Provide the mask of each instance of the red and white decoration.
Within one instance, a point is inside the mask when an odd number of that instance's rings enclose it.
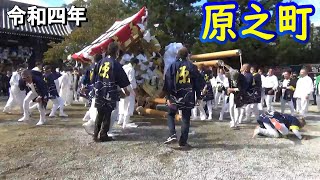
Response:
[[[89,45],[79,52],[72,55],[72,58],[78,61],[86,63],[89,63],[91,58],[96,54],[101,54],[108,46],[111,42],[115,41],[119,43],[120,45],[125,47],[129,45],[130,44],[133,37],[137,32],[142,32],[142,34],[145,30],[147,19],[148,14],[147,9],[146,7],[143,7],[139,12],[132,16],[122,21],[117,21],[113,24],[111,28],[109,29],[103,34]]]

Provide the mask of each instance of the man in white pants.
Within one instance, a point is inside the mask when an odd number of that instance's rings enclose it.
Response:
[[[130,58],[124,63],[126,63],[123,67],[124,70],[129,80],[130,84],[127,88],[129,90],[130,94],[130,95],[124,98],[121,98],[120,102],[119,103],[119,113],[118,124],[121,125],[122,123],[122,126],[124,129],[130,127],[137,127],[135,124],[129,123],[130,119],[130,116],[132,116],[134,111],[136,91],[137,85],[135,77],[135,67],[138,65],[139,61],[138,59],[134,58]]]
[[[266,99],[267,111],[274,111],[274,106],[273,108],[272,102],[275,96],[275,91],[277,90],[278,86],[278,80],[276,76],[274,74],[273,69],[269,69],[268,74],[265,78],[263,85],[265,89]]]
[[[15,106],[19,106],[22,114],[23,110],[23,99],[25,98],[26,94],[27,93],[23,90],[22,92],[19,87],[20,74],[23,69],[21,68],[23,67],[19,67],[18,66],[17,71],[13,72],[9,84],[10,82],[10,93],[9,98],[3,110],[4,113],[11,113],[12,108]]]
[[[195,99],[195,102],[197,102],[192,110],[192,115],[191,120],[195,120],[199,119],[198,113],[198,109],[200,114],[200,119],[202,120],[206,120],[206,113],[204,109],[205,104],[206,103],[202,100],[197,101],[197,99]],[[200,79],[201,78],[205,79],[205,67],[202,65],[201,64],[198,68],[199,71],[201,75]],[[179,111],[180,116],[182,112],[183,111]],[[203,87],[205,86],[204,84]]]
[[[230,127],[234,129],[239,129],[238,125],[239,125],[242,120],[242,117],[244,113],[244,108],[242,108],[246,103],[248,97],[246,96],[247,90],[249,86],[244,75],[238,71],[233,69],[230,69],[230,85],[228,89],[227,89],[229,96],[229,108],[231,120],[230,123]]]
[[[28,89],[29,91],[27,95],[24,100],[23,105],[24,114],[22,118],[17,121],[21,122],[29,120],[30,116],[29,111],[29,105],[30,101],[34,100],[37,104],[38,109],[40,114],[40,119],[38,123],[35,125],[43,125],[45,122],[45,110],[47,102],[48,93],[46,84],[43,79],[42,80],[39,76],[33,75],[30,70],[25,70],[21,73],[22,81],[19,83],[20,89]]]
[[[264,87],[265,77],[263,73],[263,69],[260,68],[258,71],[258,74],[260,74],[262,87],[261,92],[261,101],[258,105],[258,107],[259,111],[263,111],[263,108],[265,100],[265,91]]]
[[[288,104],[289,107],[291,112],[291,115],[294,115],[294,107],[293,102],[292,100],[294,91],[296,86],[290,78],[291,76],[291,72],[287,71],[283,73],[284,79],[282,83],[281,94],[281,111],[282,115],[284,113],[286,104]]]
[[[254,131],[253,136],[254,139],[257,135],[261,135],[273,138],[277,138],[280,137],[280,134],[284,136],[288,135],[291,130],[296,136],[298,138],[301,140],[303,138],[299,130],[305,126],[306,124],[305,120],[303,118],[299,118],[286,114],[282,114],[278,112],[272,112],[274,113],[269,113],[261,114],[257,120],[257,121],[259,125]]]
[[[59,77],[59,88],[60,86],[59,92],[59,96],[63,99],[65,106],[66,106],[71,104],[70,99],[71,98],[72,100],[73,96],[71,96],[72,92],[71,87],[72,89],[72,79],[71,70],[72,69],[68,68],[63,72],[61,77]]]
[[[58,95],[56,84],[56,80],[57,81],[59,80],[53,75],[52,70],[50,66],[45,66],[44,69],[45,70],[44,79],[47,85],[48,89],[48,99],[49,99],[53,102],[53,106],[50,115],[49,113],[49,117],[53,117],[57,116],[55,115],[58,108],[59,108],[60,111],[59,116],[62,117],[67,117],[69,116],[64,113],[64,102],[62,98]]]
[[[309,100],[309,99],[313,92],[313,82],[311,78],[309,77],[306,69],[301,69],[300,73],[300,77],[297,82],[296,89],[294,93],[294,98],[297,98],[297,111],[301,117],[306,117],[306,113],[308,112]]]
[[[315,91],[316,96],[316,100],[319,113],[320,111],[320,76],[319,74],[316,78],[315,83],[315,87],[316,93]]]
[[[221,97],[222,99],[223,105],[225,101],[225,94],[224,85],[226,77],[223,69],[221,69],[223,68],[219,69],[219,71],[217,75],[216,80],[217,86],[216,84],[215,100],[214,109],[217,109],[219,102],[220,104]]]
[[[250,91],[252,100],[249,101],[251,101],[250,104],[247,105],[245,111],[246,111],[246,115],[244,121],[251,122],[251,113],[253,113],[256,119],[257,118],[258,118],[260,113],[259,112],[258,104],[261,102],[261,94],[262,86],[261,75],[257,73],[257,71],[256,67],[252,66],[250,68],[250,73],[248,73],[247,67],[243,67],[245,68],[246,73],[244,74],[246,78],[250,88],[249,91]]]
[[[223,94],[221,95],[225,96],[223,98],[222,108],[220,112],[219,119],[220,121],[224,120],[224,116],[225,112],[226,112],[230,111],[229,96],[230,94],[227,93],[227,89],[228,89],[230,85],[229,78],[228,80],[229,74],[227,78],[227,75],[225,79],[224,80],[223,85],[224,89],[223,87]]]

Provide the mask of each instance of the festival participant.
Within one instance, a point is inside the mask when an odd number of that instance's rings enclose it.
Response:
[[[290,79],[291,75],[291,72],[289,71],[285,71],[283,75],[284,76],[284,80],[282,81],[281,92],[281,99],[280,97],[281,103],[281,113],[284,113],[286,104],[288,104],[289,107],[291,112],[291,115],[294,115],[294,107],[292,99],[293,99],[293,95],[295,90],[296,84]]]
[[[42,79],[43,79],[43,66],[42,62],[38,62],[40,61],[36,62],[35,67],[31,70],[33,71],[31,71],[33,75],[37,76]],[[31,101],[29,105],[29,108],[30,114],[32,110],[37,109],[37,103],[32,101]]]
[[[51,67],[52,71],[52,72],[54,79],[55,79],[58,81],[55,81],[56,89],[59,90],[59,80],[58,79],[62,76],[61,75],[59,71],[56,70],[59,69],[55,67]]]
[[[261,67],[258,71],[259,76],[260,74],[261,82],[261,87],[262,85],[261,94],[261,101],[258,105],[258,107],[259,111],[263,111],[263,109],[265,101],[265,92],[264,85],[265,77],[263,73],[263,69]]]
[[[245,78],[247,82],[248,86],[247,92],[250,96],[251,98],[253,95],[253,76],[251,72],[250,71],[251,66],[248,64],[243,64],[242,68],[241,66],[241,71]],[[251,113],[251,108],[253,105],[253,101],[248,101],[248,102],[245,106],[245,117],[244,121],[249,121]],[[242,121],[238,122],[241,123],[241,122]]]
[[[43,69],[43,64],[40,62],[36,62],[36,65],[32,70],[33,75],[35,75],[41,78],[43,78],[43,71],[42,73]]]
[[[205,105],[206,104],[202,101],[204,100],[199,100],[195,105],[195,106],[192,110],[192,118],[190,119],[194,120],[199,119],[198,114],[198,109],[200,113],[200,120],[206,120],[206,113],[204,109]],[[200,78],[199,76],[200,80],[198,81],[203,81],[204,83],[206,82],[202,80],[204,80],[205,76],[205,66],[202,64],[200,64],[198,68],[198,70],[200,73]],[[182,115],[182,111],[180,109],[179,114],[180,115]],[[203,84],[203,88],[205,85],[205,84]],[[194,97],[196,98],[196,96]],[[196,99],[194,100],[196,101]]]
[[[12,108],[15,106],[19,106],[22,113],[23,113],[23,99],[25,98],[26,94],[25,90],[20,90],[19,85],[19,81],[21,78],[21,76],[20,75],[23,69],[22,65],[21,67],[20,65],[12,75],[9,82],[10,84],[10,89],[9,98],[3,110],[4,113],[11,113]]]
[[[219,68],[218,71],[216,79],[217,85],[216,87],[215,100],[214,108],[217,109],[218,105],[219,103],[220,105],[220,101],[222,98],[222,102],[225,102],[225,96],[224,85],[225,79],[226,79],[224,70],[221,68]]]
[[[206,83],[203,90],[202,89],[203,101],[206,104],[208,112],[208,120],[212,120],[213,110],[213,104],[214,96],[213,87],[210,80],[212,79],[212,72],[209,70],[208,70],[204,72],[204,79]]]
[[[246,117],[244,121],[250,121],[251,113],[252,111],[256,119],[257,118],[259,117],[259,110],[258,105],[261,101],[261,95],[262,87],[262,83],[260,74],[258,74],[256,68],[252,66],[250,69],[250,73],[252,76],[252,83],[250,88],[249,86],[249,93],[251,94],[252,98],[252,102],[246,106]],[[247,78],[248,83],[250,83],[251,79],[250,75],[248,76],[245,75]],[[247,72],[246,74],[248,74]]]
[[[122,125],[123,129],[133,127],[138,127],[134,124],[133,123],[129,123],[130,121],[130,116],[132,116],[134,111],[136,93],[137,91],[137,85],[135,77],[135,69],[138,64],[139,64],[139,60],[135,58],[131,58],[133,59],[126,59],[130,61],[126,61],[124,66],[122,67],[124,70],[129,80],[130,84],[127,88],[130,92],[130,95],[126,97],[120,99],[119,106],[119,112],[118,125]]]
[[[188,60],[188,49],[183,46],[178,52],[177,60],[171,64],[167,71],[165,75],[165,83],[163,89],[166,94],[167,104],[169,108],[168,113],[168,125],[170,133],[168,139],[163,143],[168,144],[173,143],[177,141],[175,126],[175,116],[178,110],[182,110],[182,119],[181,136],[179,140],[179,146],[183,148],[191,146],[187,143],[190,124],[191,109],[195,107],[195,92],[198,100],[202,99],[201,96],[201,92],[200,92],[203,87],[199,87],[204,84],[201,80],[199,70],[198,72],[197,67]]]
[[[75,67],[74,69],[73,67],[73,74],[72,72],[73,82],[72,86],[73,92],[72,92],[73,94],[73,98],[75,102],[79,102],[78,92],[79,86],[78,88],[80,77],[79,69]]]
[[[128,78],[120,63],[116,61],[116,60],[119,55],[119,48],[117,43],[113,42],[108,45],[108,52],[110,56],[105,58],[98,62],[94,69],[93,78],[95,81],[94,87],[95,91],[95,106],[98,112],[97,117],[95,122],[95,126],[93,138],[94,141],[110,141],[113,139],[107,135],[110,127],[111,114],[119,100],[119,96],[117,86],[124,89],[125,95],[129,97],[130,93],[126,87],[130,85]],[[99,134],[101,136],[98,138]]]
[[[94,117],[93,119],[95,120],[95,116],[91,115],[93,114],[90,115],[90,112],[93,112],[89,110],[92,108],[94,108],[94,106],[92,107],[92,99],[94,98],[93,85],[94,87],[93,72],[95,67],[98,62],[102,59],[102,55],[97,55],[92,59],[92,63],[86,70],[84,76],[82,80],[82,86],[80,92],[81,96],[85,97],[88,101],[88,103],[90,106],[90,107],[88,111],[86,113],[83,119],[83,121],[88,121],[92,118],[89,117]]]
[[[34,100],[37,104],[38,109],[40,114],[40,119],[38,123],[35,125],[43,125],[45,122],[45,113],[46,103],[47,105],[48,92],[46,84],[43,79],[35,75],[29,70],[26,70],[22,71],[21,76],[22,80],[19,83],[20,89],[28,89],[29,91],[27,95],[24,99],[23,106],[24,113],[22,118],[18,120],[20,122],[29,120],[30,116],[29,113],[29,105],[30,101]]]
[[[68,79],[70,83],[70,89],[67,91],[66,96],[66,100],[65,98],[66,105],[72,105],[74,96],[74,81],[73,72],[73,68],[70,67],[68,71],[67,70]]]
[[[227,90],[230,86],[230,74],[231,73],[227,72],[226,71],[224,81],[222,85],[224,87],[222,88],[224,97],[222,98],[223,100],[223,102],[219,117],[219,121],[222,121],[224,118],[224,114],[230,110],[229,98],[229,94],[228,94]]]
[[[316,102],[318,109],[319,113],[320,111],[320,76],[319,74],[316,78],[315,83],[315,88],[316,100],[317,104]]]
[[[70,99],[71,98],[67,96],[70,96],[70,92],[72,88],[71,89],[72,84],[72,80],[71,71],[70,67],[67,67],[64,72],[63,71],[61,77],[59,77],[59,95],[63,100],[66,107],[72,103],[69,101]]]
[[[265,78],[264,80],[264,84],[266,99],[267,111],[274,111],[274,106],[273,108],[272,102],[275,96],[275,93],[278,87],[278,80],[276,76],[274,75],[274,71],[273,69],[269,69],[268,74]]]
[[[273,138],[277,138],[280,137],[280,134],[284,136],[288,135],[291,130],[301,141],[302,137],[302,136],[299,130],[304,127],[306,123],[304,119],[302,118],[299,119],[291,115],[279,113],[280,112],[274,112],[270,114],[266,113],[267,114],[261,114],[257,121],[260,125],[255,129],[253,134],[253,138],[257,136],[258,135],[262,135]]]
[[[100,60],[102,60],[102,56],[97,54],[93,60],[92,64],[86,71],[83,83],[84,87],[83,88],[87,93],[87,97],[90,103],[90,107],[85,116],[83,120],[89,122],[84,123],[83,126],[86,131],[89,135],[94,135],[95,123],[97,116],[98,112],[96,107],[95,106],[94,85],[95,81],[93,78],[93,74],[95,67]],[[112,131],[113,124],[118,115],[117,109],[118,107],[118,103],[117,103],[116,107],[117,108],[112,111],[111,116],[110,128],[108,133],[108,136],[113,137],[113,135],[110,131]],[[106,58],[110,58],[110,57],[106,52],[105,56]]]
[[[67,117],[69,116],[64,113],[64,102],[62,98],[60,97],[59,97],[56,85],[57,80],[58,82],[57,76],[55,76],[52,72],[52,68],[49,66],[48,65],[44,66],[44,68],[45,73],[44,74],[44,80],[46,83],[48,90],[48,99],[49,99],[53,102],[53,106],[49,115],[49,117],[53,117],[57,116],[55,114],[58,108],[59,108],[59,117]]]
[[[293,72],[291,76],[291,82],[296,85],[298,80],[298,76],[297,72]],[[296,106],[297,108],[296,103],[297,98],[293,97],[293,99],[292,99],[295,110],[296,112]]]
[[[241,122],[244,109],[242,107],[246,104],[247,104],[248,99],[247,90],[249,86],[244,75],[238,71],[231,68],[230,67],[229,73],[230,71],[230,85],[227,91],[228,91],[229,97],[229,104],[231,121],[230,122],[230,127],[234,129],[239,129],[238,125]]]
[[[36,76],[42,79],[44,78],[43,75],[43,66],[42,62],[38,62],[40,61],[36,62],[35,66],[32,70],[32,72],[31,70],[32,75]],[[31,114],[32,111],[36,109],[37,109],[38,105],[39,104],[33,101],[30,101],[29,106],[29,113]]]
[[[314,89],[313,88],[313,83],[312,79],[308,76],[308,74],[307,70],[303,68],[303,69],[300,70],[300,77],[297,82],[295,91],[293,96],[296,98],[297,98],[297,109],[296,109],[300,116],[304,117],[305,118],[308,111],[309,103],[310,96],[312,95]]]

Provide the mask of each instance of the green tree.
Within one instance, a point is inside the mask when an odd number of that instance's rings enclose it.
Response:
[[[200,31],[201,23],[201,8],[191,5],[201,0],[157,0],[125,0],[125,2],[129,8],[133,8],[145,6],[148,8],[149,17],[148,18],[148,25],[152,33],[156,35],[159,41],[163,47],[167,45],[172,42],[183,42],[191,45],[195,42],[195,38]],[[154,26],[154,24],[160,24],[156,29]]]

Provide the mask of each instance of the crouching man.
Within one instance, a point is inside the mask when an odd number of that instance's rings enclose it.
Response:
[[[52,71],[51,67],[47,65],[47,66],[44,67],[45,72],[44,77],[44,79],[47,85],[48,89],[48,99],[49,99],[53,102],[53,106],[50,113],[49,117],[53,117],[57,116],[55,115],[58,108],[59,108],[60,111],[59,116],[62,117],[67,117],[69,116],[64,113],[64,102],[62,98],[61,97],[60,98],[57,90],[57,86],[56,86],[58,79],[52,72]]]
[[[257,121],[258,122],[260,126],[257,127],[254,131],[253,138],[257,136],[258,135],[263,135],[269,137],[276,138],[280,137],[280,134],[284,136],[288,135],[291,130],[294,134],[295,134],[297,138],[302,139],[302,136],[299,130],[304,127],[306,123],[304,119],[302,118],[298,119],[298,118],[291,115],[286,114],[282,114],[278,112],[275,112],[271,113],[261,114]]]
[[[33,73],[29,70],[25,70],[21,72],[21,76],[22,80],[19,85],[21,90],[22,89],[27,89],[25,90],[29,91],[23,102],[23,109],[24,113],[22,118],[18,120],[20,122],[29,120],[30,116],[29,111],[29,104],[32,100],[37,103],[37,107],[39,111],[40,115],[40,119],[38,123],[35,125],[43,125],[45,122],[45,110],[47,103],[48,92],[46,82],[45,84],[44,80],[37,76],[32,74]]]

